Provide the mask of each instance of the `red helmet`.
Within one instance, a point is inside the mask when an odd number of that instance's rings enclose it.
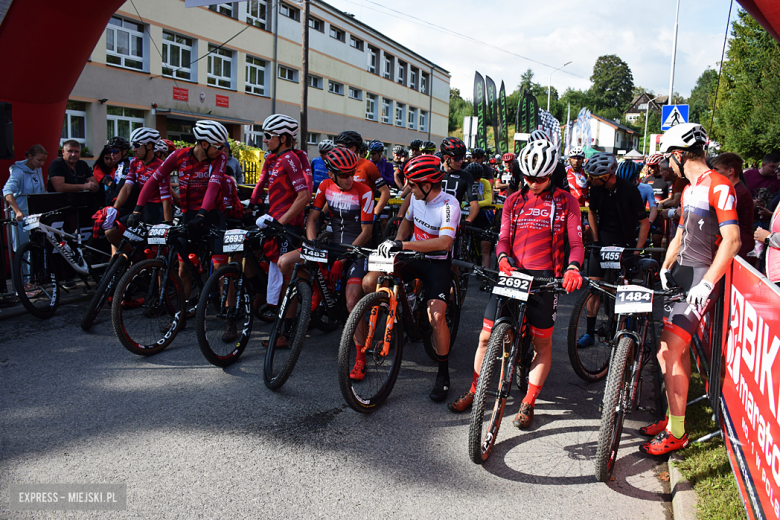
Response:
[[[461,139],[454,137],[448,137],[443,140],[441,145],[440,150],[444,156],[465,156],[467,150],[465,145]]]
[[[337,147],[328,152],[325,156],[323,160],[328,170],[337,175],[341,174],[354,173],[358,162],[358,158],[356,154],[347,148]]]
[[[491,157],[488,162],[491,164],[495,164],[497,163],[496,159]]]
[[[441,161],[434,155],[423,154],[412,159],[407,162],[404,168],[404,176],[409,182],[417,184],[422,183],[437,183],[442,181],[444,173],[441,169]]]
[[[172,152],[177,149],[176,148],[175,144],[171,140],[167,139],[162,139],[162,142],[167,146],[168,150],[168,152]]]
[[[646,163],[648,166],[661,164],[660,163],[664,158],[663,154],[657,153],[656,153],[649,157]]]
[[[511,162],[515,160],[515,154],[513,153],[510,152],[503,154],[502,160],[505,162]]]

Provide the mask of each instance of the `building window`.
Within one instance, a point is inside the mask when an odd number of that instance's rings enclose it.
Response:
[[[309,87],[315,88],[318,89],[323,89],[323,78],[317,76],[311,75],[310,74],[308,79],[309,79],[308,83]]]
[[[65,114],[61,136],[60,145],[65,141],[70,140],[75,140],[86,146],[86,103],[73,101],[68,101]]]
[[[429,112],[420,110],[419,117],[419,123],[418,130],[422,132],[428,131],[427,130],[427,125],[428,113]]]
[[[381,122],[387,124],[392,124],[391,120],[392,108],[393,101],[384,97],[382,100],[382,117]]]
[[[407,121],[408,127],[410,130],[414,130],[415,128],[417,116],[417,109],[415,108],[410,107],[407,112]]]
[[[209,50],[207,68],[207,83],[212,86],[231,89],[232,87],[233,52],[227,49],[218,47],[209,43],[208,50]]]
[[[331,80],[329,80],[329,86],[328,91],[332,93],[344,96],[344,85],[340,83],[335,82]]]
[[[287,67],[279,65],[278,68],[278,78],[294,82],[298,82],[298,71],[294,69]]]
[[[351,35],[350,38],[350,46],[360,51],[364,51],[364,43],[361,39],[354,37],[356,36]]]
[[[136,129],[144,126],[144,114],[142,110],[133,109],[121,107],[117,107],[107,106],[107,141],[116,136],[121,136],[129,140],[131,132]]]
[[[345,40],[345,32],[342,30],[331,25],[330,30],[330,36],[342,42],[346,41]]]
[[[354,87],[349,87],[349,97],[353,99],[360,100],[364,99],[363,98],[362,94],[362,90],[358,89]]]
[[[367,67],[368,72],[376,74],[378,73],[377,64],[379,52],[378,49],[369,45],[368,48],[369,49],[368,56],[368,69]]]
[[[420,87],[419,91],[424,94],[428,94],[428,83],[429,75],[425,73],[422,73],[420,77]]]
[[[265,95],[265,79],[267,63],[266,61],[246,55],[246,62],[245,92],[263,96]]]
[[[377,119],[376,108],[377,110],[376,102],[377,96],[374,94],[366,93],[366,114],[365,116],[367,120],[376,121]]]
[[[135,22],[117,17],[112,17],[106,30],[106,63],[113,65],[138,70],[144,70],[144,25]]]
[[[317,145],[319,142],[319,134],[317,133],[308,132],[307,137],[307,144],[313,145]]]
[[[647,110],[648,108],[648,103],[643,103],[638,105],[638,110]]]
[[[263,0],[246,0],[246,6],[245,19],[246,23],[262,29],[266,29],[267,11],[267,3]]]
[[[410,67],[409,86],[411,88],[417,90],[417,79],[419,75],[419,70],[415,67]]]
[[[309,18],[309,27],[320,32],[324,32],[324,22],[321,20],[311,16]]]
[[[227,16],[233,18],[233,3],[221,3],[219,4],[215,4],[209,5],[209,9],[216,12]]]
[[[300,10],[296,8],[283,3],[280,6],[280,13],[281,15],[296,21],[300,21]]]
[[[246,125],[248,129],[245,134],[245,141],[248,146],[256,148],[262,148],[263,134],[263,130],[262,125]]]
[[[399,60],[398,63],[397,82],[401,84],[405,84],[406,72],[406,70],[407,64]]]
[[[401,127],[405,127],[405,105],[401,103],[396,103],[395,114],[395,125]]]
[[[383,64],[383,76],[384,78],[392,80],[393,62],[394,58],[391,55],[385,54]]]
[[[190,67],[192,60],[193,40],[167,31],[163,31],[162,54],[162,75],[179,79],[192,80],[192,71]]]

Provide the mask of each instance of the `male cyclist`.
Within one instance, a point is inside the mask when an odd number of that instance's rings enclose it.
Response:
[[[489,166],[485,163],[486,156],[485,151],[481,148],[474,148],[472,155],[473,162],[480,164],[483,168],[482,178],[488,180],[492,185],[494,182],[494,169]]]
[[[729,180],[707,166],[705,146],[708,140],[707,133],[700,124],[687,123],[674,126],[661,137],[661,152],[668,156],[675,173],[688,179],[691,184],[684,192],[682,198],[682,212],[676,235],[669,245],[660,274],[663,287],[678,285],[687,291],[687,301],[667,306],[657,357],[664,377],[669,408],[666,418],[654,424],[640,429],[641,434],[653,436],[651,441],[640,446],[640,450],[650,455],[662,455],[687,446],[688,438],[684,423],[691,369],[689,348],[691,339],[701,320],[721,294],[722,286],[719,282],[740,247],[740,239],[735,190]]]
[[[654,195],[656,206],[662,201],[668,198],[670,190],[670,184],[662,177],[661,172],[660,164],[663,158],[663,154],[657,153],[651,156],[647,161],[646,166],[648,174],[643,182],[652,188]],[[651,225],[652,240],[655,247],[661,247],[664,234],[665,236],[666,224],[665,219],[661,218],[656,218]]]
[[[420,148],[423,144],[422,140],[418,139],[414,139],[410,144],[410,158],[413,158],[421,154]]]
[[[378,252],[387,256],[391,251],[410,250],[425,253],[450,250],[460,221],[460,209],[457,199],[443,190],[442,181],[444,176],[439,159],[432,155],[425,154],[411,159],[407,164],[404,173],[412,194],[411,202],[394,240],[388,240],[379,245]],[[405,265],[401,277],[407,282],[419,277],[423,282],[428,318],[431,324],[433,344],[439,360],[436,381],[429,397],[435,402],[442,402],[446,397],[450,386],[448,366],[450,335],[445,317],[451,282],[451,260],[449,254],[435,256],[427,255],[428,260],[415,260]],[[369,272],[363,280],[363,292],[368,293],[375,292],[379,272]],[[412,233],[412,241],[401,240]],[[363,346],[358,346],[359,357]]]
[[[312,174],[313,178],[313,189],[316,193],[320,183],[328,179],[329,177],[328,171],[325,165],[324,160],[325,155],[330,151],[335,148],[335,143],[329,139],[325,139],[319,142],[318,148],[320,156],[315,158],[311,161]]]
[[[404,186],[403,169],[409,157],[408,152],[401,146],[395,146],[393,149],[393,158],[394,182],[398,190],[402,190]]]
[[[378,140],[372,140],[368,146],[370,156],[370,160],[376,167],[388,188],[396,188],[392,163],[388,162],[384,155],[385,148],[383,142]]]
[[[585,155],[582,147],[575,146],[570,149],[569,160],[570,165],[566,170],[567,179],[570,193],[576,198],[581,208],[584,207],[588,199],[588,181],[587,176],[583,168],[583,163]]]
[[[430,141],[426,141],[421,144],[420,149],[420,154],[434,154],[436,151],[436,145],[434,142]]]
[[[479,208],[479,212],[472,225],[480,229],[487,230],[491,228],[494,215],[494,211],[487,208],[493,204],[493,200],[492,187],[489,182],[481,177],[483,170],[482,165],[475,163],[471,163],[466,167],[464,171],[473,177],[473,193],[477,201]],[[482,267],[490,267],[490,253],[493,245],[491,241],[487,240],[480,240],[480,247],[482,255]],[[486,290],[487,282],[484,282],[480,290]]]
[[[360,151],[364,144],[361,134],[354,131],[344,131],[337,135],[335,141],[336,145],[343,147],[358,155],[358,162],[353,180],[365,184],[372,189],[373,194],[378,200],[374,209],[374,220],[378,221],[382,211],[390,198],[390,191],[378,169],[371,161],[360,156]]]
[[[470,210],[465,220],[469,223],[473,223],[479,214],[479,207],[473,187],[474,181],[472,175],[461,169],[465,157],[466,149],[465,145],[460,139],[453,137],[447,137],[442,142],[440,149],[443,156],[441,166],[445,173],[442,183],[442,190],[453,196],[461,204],[468,202]]]
[[[525,185],[507,198],[504,207],[499,241],[496,249],[500,271],[508,276],[516,269],[536,277],[563,277],[564,288],[568,292],[578,289],[583,282],[579,270],[584,257],[580,213],[577,201],[568,191],[557,188],[552,182],[551,176],[556,168],[558,154],[554,145],[545,139],[529,142],[520,154],[519,163]],[[552,357],[552,336],[557,310],[557,293],[540,293],[529,298],[526,314],[533,340],[535,355],[530,369],[528,391],[513,422],[517,428],[528,428],[533,420],[535,402],[550,370]],[[477,386],[479,374],[496,315],[497,296],[491,295],[484,317],[474,364],[474,373],[470,390],[447,407],[454,412],[463,412],[471,406]],[[566,241],[563,236],[568,236],[569,249],[568,265],[564,265]]]

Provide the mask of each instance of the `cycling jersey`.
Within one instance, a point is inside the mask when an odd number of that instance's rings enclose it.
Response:
[[[363,158],[359,158],[354,177],[355,181],[360,182],[371,188],[375,198],[379,196],[379,188],[386,185],[385,182],[376,166],[369,160],[364,158]]]
[[[652,187],[647,184],[641,183],[637,185],[637,189],[638,188],[643,201],[647,209],[656,207],[655,195]]]
[[[411,201],[404,218],[414,224],[413,241],[421,241],[434,239],[440,236],[448,236],[454,239],[460,220],[460,207],[454,196],[442,190],[437,196],[428,201],[417,200],[413,195]],[[426,258],[437,259],[446,259],[448,255],[435,256],[426,254]]]
[[[225,175],[222,184],[222,195],[220,205],[220,210],[226,218],[240,219],[244,213],[242,205],[237,192],[237,187],[235,179],[229,175]]]
[[[330,178],[328,172],[328,171],[322,158],[320,157],[316,157],[311,161],[313,188],[316,191],[319,187],[320,183]]]
[[[264,171],[255,189],[256,194],[267,182],[269,208],[268,213],[275,219],[280,219],[290,208],[297,197],[298,192],[308,189],[308,183],[301,164],[297,155],[293,150],[288,150],[269,161],[268,169]],[[304,212],[302,211],[287,224],[294,226],[303,226]],[[254,201],[255,194],[251,197]]]
[[[184,212],[204,210],[209,211],[215,208],[218,204],[225,171],[227,158],[224,152],[219,153],[213,160],[208,158],[199,162],[193,153],[193,148],[185,148],[173,151],[165,161],[146,182],[139,196],[138,205],[142,207],[153,194],[160,183],[164,181],[169,182],[171,171],[178,171],[179,187],[179,192],[181,207]]]
[[[584,171],[584,169],[580,169],[580,171],[575,171],[570,165],[566,170],[566,174],[570,193],[574,196],[580,207],[585,206],[588,199],[588,181],[587,176]]]
[[[148,164],[144,164],[142,160],[134,160],[131,164],[124,183],[131,186],[137,182],[142,189],[148,180],[163,163],[163,161],[155,157]],[[166,177],[158,184],[156,192],[149,196],[147,203],[158,203],[164,200],[171,198],[170,189],[170,178]]]
[[[694,267],[710,267],[722,238],[719,228],[729,225],[738,225],[735,190],[729,180],[714,170],[709,170],[697,178],[695,183],[685,188],[682,197],[682,212],[679,225],[682,230],[682,239],[677,259],[679,265]]]
[[[479,207],[482,208],[492,205],[493,202],[492,187],[487,179],[481,179],[478,181],[473,183],[472,192],[473,190],[474,199],[477,200]]]
[[[532,270],[553,270],[558,277],[563,274],[565,256],[564,251],[565,247],[564,232],[568,235],[570,249],[568,263],[580,266],[584,259],[584,248],[582,244],[582,232],[580,210],[576,199],[567,191],[555,188],[544,192],[537,196],[527,189],[516,192],[507,198],[502,216],[501,230],[496,252],[497,256],[506,253],[516,260],[518,268]]]
[[[654,196],[657,203],[669,197],[670,183],[664,180],[660,173],[657,177],[650,175],[645,178],[644,183],[650,186],[653,190]]]
[[[476,201],[476,197],[473,190],[473,186],[474,182],[471,174],[463,170],[455,170],[450,172],[446,172],[442,181],[442,191],[451,194],[460,204],[467,202]]]
[[[267,153],[264,157],[260,175],[250,198],[250,204],[258,204],[262,198],[267,203],[267,196],[263,198],[263,192],[271,166],[275,164],[276,160],[276,155],[272,153]]]
[[[135,158],[125,158],[116,165],[114,173],[114,182],[118,184],[126,177],[129,171],[131,163]]]
[[[351,188],[346,191],[342,191],[333,180],[329,179],[321,183],[312,206],[311,210],[322,211],[327,202],[331,218],[331,224],[333,232],[332,243],[352,244],[362,231],[362,225],[373,225],[373,218],[374,202],[371,190],[365,184],[354,182]]]
[[[374,163],[382,178],[386,185],[390,188],[395,188],[394,172],[392,163],[388,162],[384,156],[376,163]]]
[[[300,161],[304,176],[306,180],[308,189],[311,195],[314,193],[313,182],[312,168],[309,161],[307,153],[305,151],[298,149],[293,150],[293,151]]]

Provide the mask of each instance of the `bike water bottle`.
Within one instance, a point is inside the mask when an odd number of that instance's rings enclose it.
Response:
[[[193,253],[188,255],[188,257],[190,261],[195,267],[197,269],[198,273],[202,273],[203,271],[203,267],[202,267],[196,254]]]

